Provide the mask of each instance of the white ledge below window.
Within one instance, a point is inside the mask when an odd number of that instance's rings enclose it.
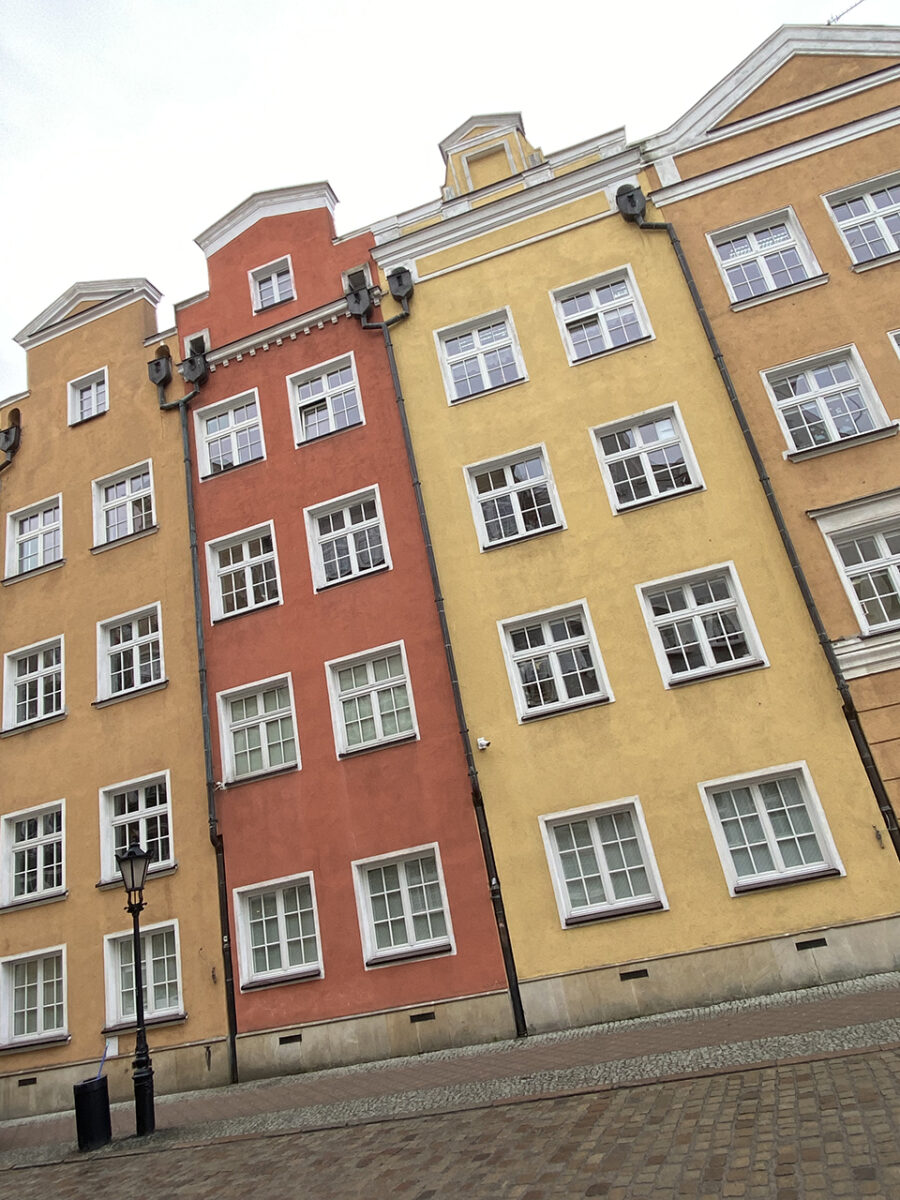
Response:
[[[62,567],[66,562],[65,558],[61,558],[33,569],[2,578],[2,586],[6,587],[16,583],[48,572]]]
[[[600,910],[595,910],[573,913],[565,918],[565,924],[567,928],[590,923],[632,916],[638,914],[665,910],[663,903],[656,898],[631,904],[618,906]]]
[[[56,1034],[45,1036],[38,1036],[30,1038],[24,1038],[19,1041],[0,1044],[0,1054],[4,1055],[67,1044],[71,1041],[71,1036],[67,1031]]]
[[[376,954],[365,960],[366,967],[376,967],[382,965],[389,965],[407,961],[447,954],[452,951],[451,942],[446,942],[429,944],[425,946],[394,950]]]
[[[853,264],[851,268],[855,273],[861,273],[881,266],[900,261],[900,251],[896,251],[859,263]]]
[[[130,542],[136,541],[156,533],[158,530],[158,525],[153,525],[146,528],[130,534],[125,535],[91,547],[89,552],[94,555],[102,553]]]
[[[900,421],[894,421],[889,424],[868,432],[845,438],[841,438],[823,445],[810,447],[804,449],[784,452],[784,458],[792,462],[796,462],[821,456],[896,435],[900,429]]]
[[[829,274],[821,274],[778,289],[771,290],[758,296],[751,297],[744,300],[733,302],[730,307],[732,312],[738,312],[774,300],[826,284],[829,280]]]
[[[149,693],[165,689],[168,685],[168,679],[162,679],[153,683],[130,689],[114,696],[106,697],[92,701],[91,706],[95,708],[103,708]]]
[[[0,911],[9,912],[19,909],[36,907],[64,900],[68,897],[68,889],[63,888],[55,891],[13,898],[0,906]]]
[[[843,872],[835,867],[824,865],[819,868],[801,873],[788,874],[774,878],[762,879],[735,883],[732,893],[736,896],[751,892],[806,882],[841,876]]]
[[[308,981],[321,978],[322,974],[321,967],[317,965],[304,970],[298,970],[266,978],[252,979],[246,982],[242,982],[239,991],[244,992],[282,985]]]
[[[152,865],[148,868],[148,879],[153,878],[155,879],[173,874],[179,868],[176,860],[160,866]],[[102,878],[93,886],[99,890],[123,889],[123,881],[120,875],[116,877]]]
[[[146,1027],[171,1025],[186,1022],[188,1015],[185,1011],[146,1017],[145,1022]],[[124,1021],[105,1026],[100,1032],[104,1035],[130,1033],[137,1032],[136,1019]],[[125,1057],[130,1057],[126,1053]]]
[[[6,738],[55,723],[65,719],[68,714],[66,709],[64,711],[42,718],[23,723],[0,731],[0,738]]]
[[[833,647],[842,672],[847,679],[854,679],[881,672],[900,668],[900,628],[895,627],[883,632],[864,634],[855,637],[842,639],[833,642]]]

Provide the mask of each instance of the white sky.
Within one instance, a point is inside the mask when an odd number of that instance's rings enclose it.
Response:
[[[548,153],[625,124],[630,140],[666,128],[782,23],[825,23],[853,0],[642,0],[449,0],[256,0],[0,0],[0,269],[0,399],[25,388],[25,355],[10,339],[74,281],[144,275],[165,293],[159,322],[172,324],[171,303],[206,289],[205,260],[192,238],[254,191],[327,179],[338,194],[337,227],[339,234],[437,197],[444,170],[437,143],[475,112],[522,111],[528,139]],[[900,0],[863,0],[840,24],[899,24]]]

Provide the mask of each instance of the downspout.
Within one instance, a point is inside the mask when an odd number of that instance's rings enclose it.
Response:
[[[209,838],[216,855],[218,903],[223,955],[223,971],[228,1029],[227,1045],[230,1083],[239,1082],[236,1048],[237,1025],[223,837],[219,831],[216,811],[205,643],[202,616],[201,591],[188,420],[188,405],[199,393],[206,376],[204,361],[202,376],[197,377],[197,385],[187,394],[173,402],[165,402],[165,387],[171,376],[171,361],[168,348],[162,345],[150,366],[151,381],[157,383],[159,407],[162,412],[178,408],[180,412],[192,575],[196,643],[197,647],[207,797]],[[168,363],[168,371],[156,364]]]
[[[528,1032],[494,853],[479,779],[460,690],[454,654],[413,445],[389,327],[410,315],[408,298],[412,290],[411,281],[405,294],[397,294],[403,312],[387,321],[371,322],[367,319],[371,306],[370,298],[348,306],[353,315],[359,317],[363,329],[382,331],[402,429],[405,447],[428,564],[454,702],[458,726],[464,749],[481,848],[488,877],[490,894],[497,928],[517,1037],[526,1037]],[[350,300],[361,295],[357,292],[351,294]]]
[[[747,446],[797,584],[842,702],[843,712],[896,854],[900,859],[900,829],[891,801],[877,767],[850,690],[808,583],[762,458],[752,433],[681,244],[673,224],[669,222],[647,221],[644,217],[646,200],[640,188],[625,183],[618,189],[616,200],[621,215],[642,229],[667,232],[735,415]]]

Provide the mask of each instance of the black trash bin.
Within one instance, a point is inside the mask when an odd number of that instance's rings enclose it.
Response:
[[[109,1143],[112,1137],[110,1108],[107,1076],[96,1077],[73,1085],[78,1148],[81,1151],[89,1151],[97,1149]]]

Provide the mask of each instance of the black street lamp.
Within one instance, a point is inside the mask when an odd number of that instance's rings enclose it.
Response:
[[[123,854],[116,854],[116,859],[128,897],[126,908],[133,920],[133,947],[134,981],[137,1027],[133,1077],[135,1103],[136,1135],[141,1136],[154,1133],[155,1124],[153,1073],[145,1029],[143,991],[143,959],[140,940],[139,914],[144,909],[143,893],[151,855],[134,842]]]

